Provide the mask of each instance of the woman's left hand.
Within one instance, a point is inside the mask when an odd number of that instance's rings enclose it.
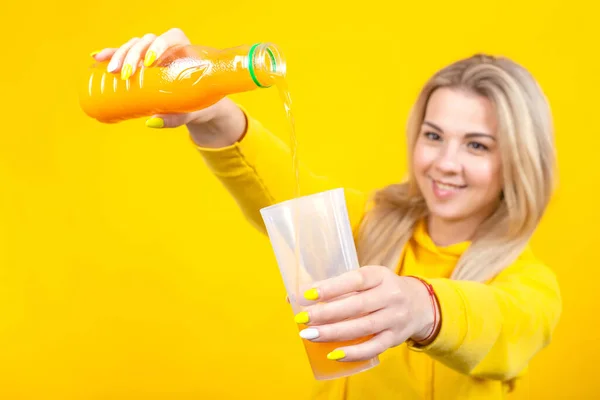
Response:
[[[295,316],[295,322],[309,326],[299,333],[302,338],[316,342],[340,342],[375,335],[370,339],[362,343],[337,349],[327,357],[342,361],[357,361],[370,359],[410,339],[418,342],[429,337],[429,341],[433,340],[430,333],[439,327],[439,311],[437,300],[433,300],[423,282],[415,278],[399,276],[388,268],[381,266],[367,266],[318,283],[305,293],[305,297],[318,303],[309,306]]]

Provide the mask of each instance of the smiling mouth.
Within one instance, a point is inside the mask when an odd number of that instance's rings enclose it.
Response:
[[[439,181],[434,179],[430,177],[430,178],[435,184],[439,189],[443,190],[454,191],[466,188],[468,186],[466,185],[459,185],[451,183]]]

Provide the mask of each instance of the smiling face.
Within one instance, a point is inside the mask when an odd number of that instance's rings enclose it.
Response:
[[[454,88],[440,88],[431,95],[427,105],[423,123],[414,147],[413,160],[413,169],[417,183],[429,209],[430,217],[447,222],[471,222],[478,224],[491,214],[498,205],[503,185],[500,150],[497,140],[497,119],[493,104],[485,97]]]

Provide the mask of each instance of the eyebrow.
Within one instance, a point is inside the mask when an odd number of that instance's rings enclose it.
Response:
[[[469,138],[470,137],[486,137],[491,139],[495,141],[497,139],[491,135],[483,133],[477,132],[470,132],[465,134],[465,137]],[[439,132],[444,133],[444,132],[440,127],[435,124],[428,121],[424,121],[423,124],[431,127],[439,131]]]

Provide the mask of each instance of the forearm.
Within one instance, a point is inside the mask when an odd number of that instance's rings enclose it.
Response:
[[[437,360],[458,371],[472,376],[490,379],[507,380],[516,376],[525,368],[532,357],[549,343],[561,310],[561,302],[558,286],[552,273],[543,266],[529,266],[522,276],[502,277],[495,283],[488,285],[479,283],[444,279],[434,279],[430,280],[439,298],[441,313],[441,328],[437,338],[430,344],[416,349],[426,352]]]
[[[265,128],[259,121],[247,116],[244,111],[238,108],[244,121],[244,128],[240,131],[241,124],[232,121],[228,123],[230,127],[229,132],[222,131],[226,124],[219,125],[214,128],[205,127],[201,129],[189,128],[193,140],[209,168],[234,198],[247,218],[264,233],[264,227],[260,213],[261,208],[293,198],[296,194],[296,178],[294,174],[290,148],[279,138]],[[340,185],[324,176],[318,176],[302,163],[299,164],[300,195],[305,195],[332,189]],[[367,196],[360,191],[346,188],[345,195],[350,221],[354,228],[363,216]],[[217,138],[219,132],[227,134],[225,138]]]

